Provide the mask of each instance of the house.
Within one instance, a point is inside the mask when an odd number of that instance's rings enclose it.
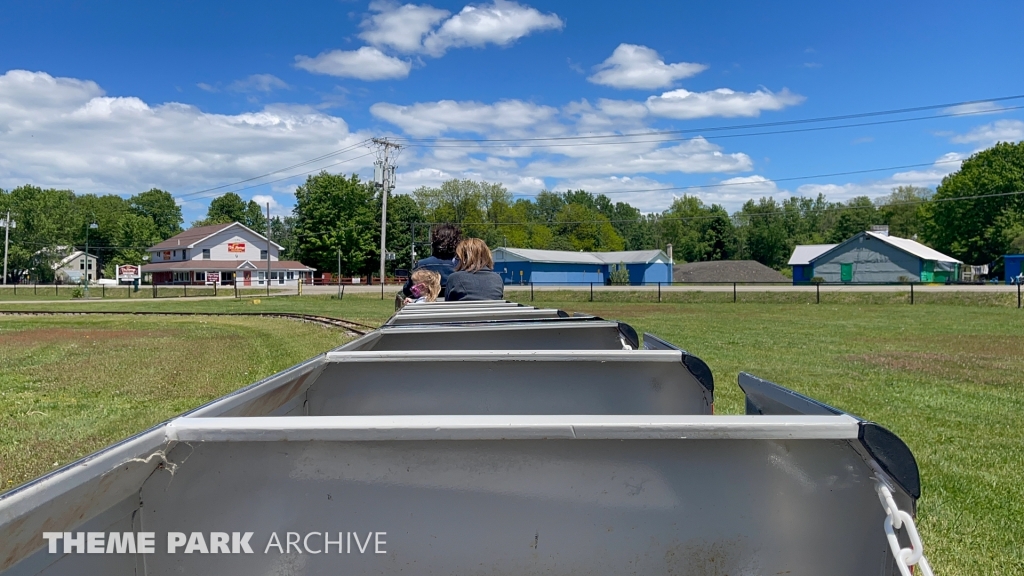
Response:
[[[833,245],[805,245],[796,247],[789,261],[793,269],[793,284],[806,283],[817,276],[827,283],[853,283],[944,282],[960,280],[961,262],[913,240],[891,236],[884,231],[864,231],[841,243]]]
[[[272,242],[268,243],[266,237],[237,222],[191,228],[148,249],[150,262],[142,267],[143,274],[151,274],[153,284],[212,284],[248,286],[266,286],[268,261],[270,265],[270,284],[275,285],[294,285],[311,277],[315,269],[296,261],[279,260],[281,246]]]
[[[584,252],[507,248],[493,249],[494,270],[502,276],[506,284],[548,283],[555,284],[606,283],[616,265],[623,264],[628,271],[630,284],[667,283],[672,279],[672,260],[661,250],[602,252]]]
[[[85,252],[80,250],[76,250],[52,265],[55,277],[59,282],[70,283],[78,283],[83,282],[87,277],[89,282],[95,282],[98,278],[98,261],[96,256],[91,254],[87,256]]]

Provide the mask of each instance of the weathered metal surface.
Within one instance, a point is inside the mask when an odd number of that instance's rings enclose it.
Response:
[[[155,554],[147,558],[147,574],[461,574],[737,574],[850,575],[879,574],[888,553],[881,527],[883,515],[872,488],[871,471],[846,441],[640,440],[500,440],[496,441],[286,442],[198,443],[173,478],[155,474],[142,489],[144,526],[158,533],[252,530],[254,555]],[[326,531],[335,539],[338,532],[386,532],[386,554],[279,552],[273,548],[264,554],[271,532],[306,534]],[[322,550],[322,537],[314,536],[310,547]]]
[[[591,322],[507,323],[460,326],[388,326],[341,347],[336,351],[456,350],[486,350],[490,349],[521,350],[569,349],[586,350],[623,349],[624,343],[618,323],[602,321]]]
[[[549,309],[515,308],[509,309],[488,309],[477,311],[472,310],[442,311],[417,314],[397,314],[387,321],[387,325],[397,325],[418,324],[440,322],[456,322],[490,320],[513,320],[566,317],[565,313],[559,310]]]
[[[710,414],[713,397],[685,368],[680,351],[581,350],[545,351],[439,351],[357,352],[330,352],[323,372],[307,391],[307,414],[312,415],[465,414]]]

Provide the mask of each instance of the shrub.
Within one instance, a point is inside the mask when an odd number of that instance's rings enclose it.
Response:
[[[84,291],[82,287],[75,287],[72,291],[71,298],[76,299],[83,298],[84,296]]]
[[[614,265],[610,273],[610,277],[609,278],[612,285],[628,285],[630,281],[628,271],[626,267],[622,262],[621,264]]]
[[[824,283],[824,279],[823,278],[819,276],[814,276],[816,277],[811,278],[811,283],[820,284],[820,283]]]

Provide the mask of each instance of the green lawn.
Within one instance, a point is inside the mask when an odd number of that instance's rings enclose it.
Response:
[[[621,320],[673,342],[706,360],[716,375],[716,412],[742,413],[744,399],[736,384],[737,373],[745,370],[889,427],[907,441],[920,462],[923,485],[918,521],[935,571],[943,575],[1024,574],[1024,388],[1016,371],[1024,362],[1024,313],[1003,299],[937,298],[910,306],[887,295],[835,296],[840,303],[795,303],[788,295],[756,302],[676,302],[672,303],[580,302],[580,294],[547,293],[536,303]],[[340,343],[340,332],[281,320],[228,318],[224,320],[105,318],[0,318],[0,393],[4,393],[0,431],[0,476],[19,482],[167,417]],[[204,311],[282,311],[326,314],[375,325],[390,315],[393,303],[371,296],[346,295],[343,301],[322,297],[283,297],[222,301],[95,302],[87,308]],[[63,330],[124,332],[73,345],[47,334]],[[83,305],[55,303],[32,307],[81,310]],[[107,377],[91,380],[81,377],[85,366]],[[228,367],[222,360],[225,353],[236,360]],[[27,306],[0,305],[1,310]]]

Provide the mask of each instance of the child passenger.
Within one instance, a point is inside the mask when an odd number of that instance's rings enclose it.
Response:
[[[437,272],[425,269],[417,269],[412,273],[411,280],[412,286],[410,290],[412,297],[405,298],[404,303],[407,304],[412,303],[431,302],[435,302],[441,290],[441,275]]]

